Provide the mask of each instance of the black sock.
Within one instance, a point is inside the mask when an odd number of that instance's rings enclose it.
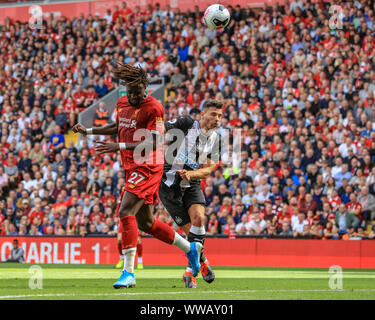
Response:
[[[191,242],[198,242],[204,245],[204,242],[206,237],[205,233],[204,235],[198,235],[191,232],[190,232],[188,236],[188,241]],[[205,258],[204,254],[202,250],[200,258],[200,262],[202,262],[206,261],[206,256]],[[190,263],[189,262],[189,267],[191,267]]]

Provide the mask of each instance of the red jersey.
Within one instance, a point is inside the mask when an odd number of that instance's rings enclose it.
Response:
[[[155,133],[163,133],[164,129],[164,125],[163,121],[164,117],[164,107],[153,97],[148,95],[143,101],[139,107],[131,106],[126,95],[118,100],[116,108],[116,120],[118,127],[118,143],[135,143],[144,140],[145,130],[148,130]],[[142,158],[141,152],[134,154],[134,150],[121,150],[121,156],[124,169],[132,169],[141,165],[133,160]],[[142,166],[149,166],[154,167],[158,165],[164,166],[164,160],[160,143],[159,149],[150,152],[149,156],[144,156],[145,161]]]
[[[237,118],[238,119],[233,120],[235,119],[229,121],[230,126],[234,127],[239,124],[241,125],[242,123],[241,119]]]
[[[335,211],[338,207],[340,203],[341,205],[341,198],[338,196],[334,198],[330,197],[328,198],[328,202]]]
[[[362,219],[362,205],[358,202],[352,203],[354,202],[349,202],[347,203],[346,204],[346,208],[350,211],[354,210],[358,210],[359,208],[359,212],[357,217],[361,219]]]
[[[98,214],[100,217],[100,221],[103,222],[105,221],[105,214],[101,212],[98,213]],[[89,219],[92,223],[94,221],[94,217],[97,215],[93,212],[92,212],[89,217]]]
[[[115,196],[111,195],[107,197],[106,196],[102,196],[102,197],[101,199],[103,204],[107,204],[106,203],[108,199],[112,201],[113,205],[116,201],[116,200]]]
[[[130,8],[126,8],[124,11],[124,9],[120,9],[119,13],[125,18],[129,15],[133,14],[132,13],[131,9]]]
[[[32,224],[33,219],[36,217],[40,218],[39,219],[41,223],[42,221],[42,220],[45,214],[42,210],[38,212],[38,211],[33,210],[30,214],[29,212],[29,220]]]

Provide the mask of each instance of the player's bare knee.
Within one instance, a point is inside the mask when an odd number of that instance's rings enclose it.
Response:
[[[119,215],[120,219],[126,216],[134,215],[135,214],[134,209],[134,202],[132,201],[126,201],[121,204],[119,211]]]
[[[194,221],[194,223],[192,225],[196,227],[201,227],[203,224],[203,219],[201,217],[197,217]]]
[[[120,207],[119,214],[120,219],[127,216],[134,215],[134,213],[132,213],[132,210],[125,208],[122,210],[121,209]]]
[[[199,227],[203,226],[204,220],[204,212],[203,214],[200,212],[196,212],[192,215],[191,219],[192,225],[198,227]]]
[[[141,223],[143,224],[138,224],[139,229],[143,232],[144,232],[148,233],[152,227],[152,223],[146,222]]]
[[[203,206],[199,204],[194,204],[189,208],[188,212],[190,217],[191,223],[192,226],[199,227],[203,226],[204,222],[205,210],[204,206]]]

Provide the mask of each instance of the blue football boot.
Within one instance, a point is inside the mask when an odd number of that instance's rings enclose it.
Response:
[[[190,250],[187,254],[188,259],[190,263],[192,269],[192,273],[193,277],[196,277],[198,275],[200,268],[200,257],[203,247],[201,243],[195,242],[191,242],[190,245]]]
[[[116,289],[125,288],[134,287],[136,286],[136,282],[135,278],[134,273],[130,273],[125,270],[124,269],[119,279],[113,285],[114,288]]]

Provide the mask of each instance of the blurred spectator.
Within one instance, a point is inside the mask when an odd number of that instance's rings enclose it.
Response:
[[[247,214],[243,214],[241,218],[241,222],[237,223],[236,228],[235,230],[237,234],[242,235],[248,235],[250,234],[248,230],[248,216]]]
[[[292,236],[293,234],[292,229],[291,231],[290,225],[288,221],[289,220],[284,220],[284,223],[283,221],[282,226],[278,234],[282,236]]]
[[[55,128],[54,133],[51,135],[50,140],[51,143],[54,148],[56,153],[61,152],[65,145],[65,138],[61,131],[61,127],[58,125],[56,125]]]
[[[236,232],[236,225],[232,216],[228,216],[227,219],[226,223],[222,228],[222,232],[224,235],[228,235],[235,234]]]
[[[369,189],[367,186],[363,186],[361,190],[361,192],[358,198],[358,201],[361,206],[362,212],[363,221],[362,225],[364,225],[365,224],[367,220],[374,220],[375,218],[375,199],[374,195],[370,194],[369,193]]]
[[[269,236],[273,236],[277,235],[277,231],[276,226],[272,224],[271,220],[267,220],[266,223],[266,227],[265,234],[267,234]]]
[[[338,239],[339,237],[338,229],[336,225],[336,217],[333,213],[329,215],[329,220],[326,224],[326,226],[324,230],[324,237],[327,239]]]
[[[220,234],[221,232],[221,225],[217,218],[217,214],[218,213],[214,212],[212,213],[211,213],[206,225],[207,234],[211,235]]]
[[[248,224],[247,228],[249,233],[252,234],[262,234],[265,230],[267,225],[265,220],[261,219],[260,217],[260,213],[257,211],[253,211],[253,213],[249,223]]]
[[[13,241],[13,247],[9,256],[7,260],[7,262],[16,262],[23,263],[25,262],[24,257],[24,252],[23,248],[19,247],[19,244],[17,239],[16,239],[14,240]]]
[[[94,121],[94,126],[99,127],[103,126],[107,124],[109,119],[109,111],[107,110],[105,105],[104,102],[100,102],[97,110],[95,110]]]
[[[297,216],[297,218],[292,224],[292,229],[294,238],[295,237],[299,236],[304,235],[304,227],[308,225],[308,223],[305,218],[305,214],[303,212],[299,212]]]
[[[105,83],[103,78],[102,77],[99,81],[99,82],[95,87],[95,91],[98,95],[99,99],[100,98],[107,94],[109,90],[108,89],[107,85]]]
[[[8,186],[8,176],[4,171],[4,167],[0,165],[0,189],[5,188]]]
[[[89,235],[97,235],[101,234],[97,229],[95,225],[96,224],[90,223],[89,225],[89,229],[87,233]]]
[[[59,105],[57,109],[57,113],[56,113],[54,122],[54,126],[52,126],[51,130],[54,130],[55,127],[58,126],[65,129],[67,127],[68,121],[68,117],[67,113],[64,109],[64,107],[63,105]],[[51,119],[51,115],[47,115],[47,118]]]
[[[323,236],[323,228],[320,224],[320,220],[318,216],[315,216],[313,219],[313,221],[309,234],[313,236],[315,240],[316,239],[321,239]]]
[[[338,227],[338,231],[339,235],[343,235],[347,233],[350,235],[350,234],[354,232],[354,229],[358,227],[360,220],[353,214],[348,211],[347,210],[345,204],[341,203],[343,204],[340,204],[338,209],[335,214],[336,216],[336,226]]]

